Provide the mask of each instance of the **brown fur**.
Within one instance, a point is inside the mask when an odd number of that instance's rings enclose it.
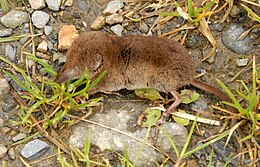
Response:
[[[183,86],[195,83],[194,85],[198,84],[202,90],[203,88],[203,83],[199,84],[197,80],[196,83],[193,78],[195,74],[195,68],[191,57],[186,49],[178,43],[170,39],[155,37],[150,37],[138,35],[128,35],[120,37],[101,32],[88,32],[80,35],[73,43],[67,53],[67,60],[65,65],[58,75],[56,79],[57,82],[62,82],[71,79],[78,79],[88,67],[90,76],[95,78],[103,71],[107,72],[105,76],[97,86],[93,88],[93,92],[102,91],[116,91],[124,88],[132,90],[138,88],[153,88],[166,93],[174,91]],[[214,90],[205,90],[220,96],[225,96],[225,94],[220,91],[216,92],[215,88],[211,87]]]

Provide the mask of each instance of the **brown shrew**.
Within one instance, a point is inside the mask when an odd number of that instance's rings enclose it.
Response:
[[[84,33],[74,40],[71,46],[68,50],[66,63],[57,76],[56,81],[60,83],[65,81],[77,79],[82,75],[86,68],[88,68],[90,77],[96,78],[102,71],[106,71],[106,75],[104,77],[92,90],[92,92],[105,91],[117,91],[125,88],[129,90],[140,88],[154,88],[159,91],[172,94],[175,99],[174,103],[168,108],[164,114],[165,118],[181,103],[181,98],[177,91],[180,88],[186,85],[192,85],[208,92],[212,93],[223,100],[228,101],[229,97],[224,93],[218,89],[194,79],[195,71],[194,63],[191,56],[188,52],[186,48],[182,46],[177,42],[170,39],[156,37],[152,36],[132,35],[128,35],[121,37],[102,32],[94,31]]]

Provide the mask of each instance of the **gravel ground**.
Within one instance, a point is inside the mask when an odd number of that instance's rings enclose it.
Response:
[[[10,0],[10,10],[6,13],[0,11],[0,38],[30,34],[14,41],[0,43],[0,54],[23,69],[27,68],[35,81],[39,81],[43,78],[53,79],[44,71],[42,66],[26,59],[24,52],[31,52],[58,70],[62,67],[66,60],[66,51],[71,44],[82,32],[93,31],[103,31],[120,36],[128,34],[139,34],[159,36],[164,36],[181,41],[183,36],[186,36],[184,44],[189,50],[197,67],[196,73],[202,74],[200,80],[218,88],[215,78],[224,81],[233,91],[239,84],[234,80],[243,80],[247,82],[251,75],[251,71],[246,69],[251,66],[252,55],[256,56],[257,63],[259,63],[260,43],[259,37],[260,29],[253,29],[243,40],[237,40],[240,35],[257,23],[249,18],[245,13],[241,12],[242,8],[236,1],[228,18],[224,23],[219,22],[225,12],[220,12],[210,19],[209,26],[217,45],[216,54],[205,61],[200,61],[210,53],[212,47],[210,43],[197,28],[190,30],[182,30],[177,33],[170,35],[165,34],[186,24],[186,20],[181,17],[174,18],[158,16],[158,12],[172,11],[171,5],[165,6],[153,6],[151,2],[138,2],[138,0],[125,2],[120,1],[96,0],[36,0],[20,1]],[[89,120],[110,127],[106,128],[92,123],[83,121],[72,126],[66,126],[56,125],[49,133],[63,141],[66,145],[82,148],[84,139],[88,138],[88,130],[92,131],[92,141],[91,156],[95,159],[102,157],[110,161],[111,166],[121,166],[116,152],[124,154],[124,145],[128,147],[130,161],[133,162],[142,144],[133,138],[144,140],[148,128],[141,128],[137,123],[138,118],[145,109],[156,104],[151,101],[139,99],[132,91],[123,90],[119,92],[124,96],[105,95],[105,100],[101,111],[99,107],[94,107],[94,111]],[[33,166],[59,166],[57,158],[57,147],[43,136],[38,134],[18,145],[13,144],[35,134],[35,130],[28,129],[25,125],[16,125],[12,120],[19,120],[17,113],[19,112],[18,103],[10,92],[17,91],[19,95],[24,90],[16,84],[7,76],[0,76],[0,166],[24,166],[21,161],[21,157]],[[234,135],[225,149],[225,140],[217,142],[206,148],[193,154],[187,161],[187,166],[207,166],[209,162],[209,157],[212,147],[214,151],[212,166],[223,166],[230,156],[237,155],[240,151]],[[201,94],[200,99],[191,105],[181,105],[184,110],[190,110],[192,115],[196,115],[194,108],[205,111],[202,116],[214,119],[206,114],[209,113],[220,114],[212,109],[211,104],[216,104],[216,100],[213,96],[196,89]],[[179,150],[183,147],[192,123],[187,126],[183,126],[172,122],[168,122],[162,126],[176,143]],[[145,146],[136,166],[156,166],[155,161],[162,165],[166,157],[153,147]],[[221,127],[199,123],[189,146],[190,149],[199,144],[199,142],[212,135],[217,134]],[[172,158],[176,159],[173,149],[163,133],[158,133],[154,126],[151,130],[149,142],[154,145],[157,140],[157,146]],[[251,163],[247,154],[244,160],[234,159],[230,162],[231,166],[238,166]],[[0,61],[0,69],[11,70],[10,66]],[[172,161],[167,161],[163,166],[173,166]],[[22,81],[22,76],[12,70],[17,77]],[[258,14],[260,8],[252,7]],[[68,155],[63,155],[70,161]],[[187,88],[195,90],[191,86]]]

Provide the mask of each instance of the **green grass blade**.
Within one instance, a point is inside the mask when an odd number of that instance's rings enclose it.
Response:
[[[41,99],[39,100],[43,99],[43,97],[37,93],[38,92],[30,88],[30,86],[28,86],[22,82],[16,77],[10,73],[4,70],[3,71],[4,73],[13,80],[21,87],[27,91],[31,94],[38,99]]]
[[[14,36],[8,37],[0,38],[0,43],[6,42],[10,42],[20,40],[22,38],[27,37],[31,37],[31,35],[29,34],[22,34],[24,35]]]
[[[245,9],[248,13],[249,14],[257,21],[260,23],[260,17],[249,8],[245,5],[243,4],[240,5],[245,8]]]
[[[188,147],[193,133],[195,128],[195,124],[196,125],[199,114],[197,114],[196,118],[193,123],[189,133],[188,136],[188,137],[183,147],[182,151],[180,155],[181,158],[184,158],[185,154],[186,151]]]
[[[160,12],[157,14],[164,16],[171,16],[176,17],[180,16],[178,12]]]
[[[180,156],[180,154],[178,149],[174,142],[167,132],[159,126],[157,125],[156,124],[157,128],[158,128],[162,131],[167,138],[170,143],[172,146],[177,157],[178,159]]]
[[[183,157],[187,157],[195,153],[200,150],[205,148],[211,144],[212,144],[218,141],[219,140],[220,140],[229,135],[230,131],[230,129],[222,133],[217,137],[216,138],[209,141],[199,146],[194,149],[192,149],[192,150],[185,153]]]
[[[8,0],[0,0],[1,8],[4,13],[6,13],[10,10],[9,5],[7,1]]]
[[[89,90],[90,89],[93,87],[105,76],[106,72],[106,71],[102,72],[89,86]]]
[[[142,144],[136,156],[134,161],[133,166],[136,166],[137,162],[140,157],[143,150],[146,142],[147,142],[150,132],[151,128],[151,127],[149,124],[147,131],[147,132],[144,139]]]
[[[239,112],[243,112],[244,109],[242,108],[239,102],[235,97],[233,94],[226,86],[223,82],[217,79],[217,83],[221,86],[231,99],[235,105],[236,107],[239,111]]]
[[[32,106],[30,107],[26,114],[22,119],[22,124],[24,124],[32,113],[33,112],[41,105],[45,103],[46,102],[44,98],[43,100],[37,102]]]
[[[52,66],[47,63],[41,59],[40,59],[33,55],[29,53],[25,52],[22,52],[27,55],[27,57],[35,61],[40,64],[44,67],[46,68],[42,69],[46,72],[50,73],[52,76],[56,77],[57,75],[57,73]]]
[[[192,4],[192,0],[188,0],[187,4],[188,2],[188,13],[190,17],[193,17],[194,15],[194,10]]]
[[[216,2],[212,1],[211,2],[204,6],[194,11],[194,16],[196,16],[200,13],[209,8]]]

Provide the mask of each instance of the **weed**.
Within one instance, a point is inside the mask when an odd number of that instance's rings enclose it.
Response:
[[[13,63],[2,57],[0,57],[0,61],[1,60],[9,64],[18,72],[22,75],[24,81],[20,80],[9,72],[5,70],[1,70],[12,79],[21,87],[27,92],[22,97],[27,100],[30,105],[29,108],[22,106],[21,107],[19,114],[21,121],[15,122],[18,124],[23,124],[30,125],[30,121],[27,120],[31,114],[42,110],[44,114],[43,124],[43,128],[46,129],[52,125],[60,121],[64,123],[73,123],[63,118],[67,115],[68,110],[76,110],[76,111],[88,108],[88,107],[95,106],[99,105],[102,98],[89,99],[87,92],[94,86],[98,83],[105,74],[104,72],[92,82],[90,80],[87,68],[85,71],[81,78],[80,78],[74,82],[70,83],[70,81],[65,85],[64,83],[60,84],[51,81],[47,81],[43,80],[41,84],[40,89],[36,84],[32,82],[32,80],[23,70],[18,67]],[[57,76],[57,73],[49,64],[34,56],[28,53],[26,53],[29,58],[34,60],[43,66],[43,70],[53,76]],[[85,85],[83,89],[79,90],[76,88]],[[47,94],[50,87],[51,93]]]
[[[255,62],[255,57],[253,57],[253,61],[252,80],[252,91],[250,91],[250,90],[246,84],[242,81],[240,81],[242,86],[244,89],[246,93],[241,92],[237,87],[236,92],[239,98],[242,98],[246,103],[246,105],[242,105],[241,101],[237,98],[235,96],[225,84],[219,80],[217,80],[218,83],[222,88],[228,95],[232,101],[234,103],[228,102],[223,102],[226,104],[238,110],[241,115],[244,116],[250,120],[252,124],[252,133],[253,135],[256,129],[256,121],[259,120],[260,120],[260,118],[259,114],[256,113],[257,109],[257,107],[259,104],[259,95],[257,92],[257,83],[258,79]]]
[[[189,21],[195,24],[198,24],[199,21],[206,16],[213,14],[215,12],[209,11],[205,11],[207,10],[211,7],[213,6],[214,2],[215,1],[211,1],[205,5],[199,8],[198,9],[195,5],[194,7],[193,4],[192,0],[188,0],[187,3],[188,8],[188,12],[186,12],[181,8],[177,2],[172,3],[177,7],[177,12],[162,12],[159,14],[166,16],[172,16],[177,17],[175,16],[180,16]]]

